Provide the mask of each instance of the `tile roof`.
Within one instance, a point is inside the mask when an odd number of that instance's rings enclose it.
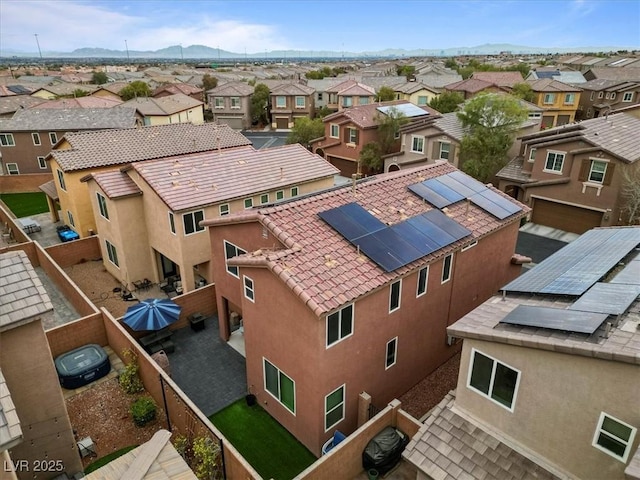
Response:
[[[99,173],[91,175],[98,185],[104,192],[107,197],[111,199],[143,194],[142,192],[135,182],[125,173],[118,170],[113,171]]]
[[[100,87],[96,85],[80,85],[73,83],[55,83],[57,84],[47,85],[42,87],[37,90],[43,90],[54,94],[58,96],[65,95],[72,95],[77,90],[82,90],[90,94],[92,92]]]
[[[39,188],[42,191],[50,198],[54,200],[58,200],[59,198],[55,182],[54,180],[50,180],[44,184],[40,185]]]
[[[0,130],[9,132],[16,131],[42,131],[46,130],[57,131],[66,131],[129,128],[135,126],[135,109],[121,107],[108,109],[100,108],[86,108],[82,109],[76,108],[59,109],[39,108],[36,107],[18,110],[11,119],[0,119]]]
[[[640,81],[640,67],[626,67],[622,68],[614,67],[593,67],[589,71],[593,77],[601,79],[606,79],[626,81]]]
[[[531,87],[534,92],[582,92],[581,88],[576,87],[559,81],[551,78],[542,78],[544,79],[532,80],[528,80],[526,81]]]
[[[251,141],[228,126],[211,123],[196,125],[185,123],[92,132],[79,132],[66,134],[65,138],[72,148],[68,150],[53,150],[50,154],[58,163],[64,172],[114,165],[120,165],[132,162],[205,151],[251,145]]]
[[[395,91],[410,94],[418,92],[422,90],[427,90],[433,93],[439,93],[437,90],[429,86],[422,82],[412,81],[414,82],[407,82],[398,84],[391,87]]]
[[[492,72],[484,72],[478,71],[473,73],[472,78],[486,81],[494,84],[500,86],[504,86],[511,87],[516,84],[524,81],[522,74],[518,71]]]
[[[136,163],[132,166],[140,176],[144,179],[174,212],[213,204],[237,198],[241,198],[281,187],[290,186],[339,174],[339,170],[319,156],[310,152],[300,144],[294,144],[260,150],[256,150],[251,146],[219,151],[211,151]]]
[[[593,79],[580,84],[580,88],[585,90],[598,91],[610,91],[623,89],[632,87],[637,86],[639,82],[633,82],[622,80],[598,79]]]
[[[522,156],[518,156],[510,161],[506,166],[496,173],[496,177],[503,179],[508,180],[516,181],[522,183],[532,182],[531,176],[531,172],[523,172],[522,168],[524,163],[524,159]]]
[[[4,115],[13,113],[22,108],[29,108],[38,105],[43,105],[50,101],[39,98],[32,97],[28,95],[14,95],[10,96],[0,97],[0,115]]]
[[[17,413],[4,377],[0,369],[0,453],[12,447],[21,442],[23,436],[19,419]]]
[[[157,95],[157,94],[165,91],[174,94],[180,93],[186,95],[191,95],[200,93],[204,91],[202,88],[192,85],[185,83],[177,83],[169,85],[161,86],[153,92],[153,95]]]
[[[444,113],[440,118],[435,119],[435,125],[446,134],[459,141],[462,141],[465,131],[460,120],[459,119],[456,112]]]
[[[359,83],[353,79],[349,79],[335,83],[337,79],[332,79],[333,83],[324,90],[329,93],[337,93],[347,88],[357,85]],[[373,87],[368,87],[371,88]]]
[[[315,89],[311,87],[302,84],[292,83],[283,83],[271,89],[270,92],[271,95],[310,95],[315,93]]]
[[[352,95],[356,96],[360,95],[361,96],[370,96],[375,95],[375,91],[372,87],[362,84],[356,84],[347,87],[339,91],[337,95],[344,96]]]
[[[456,413],[454,406],[456,393],[450,392],[432,411],[430,415],[411,440],[402,454],[404,459],[417,467],[419,471],[436,480],[478,480],[491,479],[510,480],[533,479],[543,480],[560,478],[520,453],[507,443],[501,440],[467,418]]]
[[[176,113],[203,105],[203,102],[181,93],[171,95],[157,98],[150,97],[134,98],[122,104],[128,107],[133,107],[144,116],[166,115],[171,115]]]
[[[472,93],[476,93],[491,87],[497,87],[494,83],[479,79],[470,78],[468,79],[446,85],[444,88],[450,91],[460,91]]]
[[[455,171],[454,167],[447,162],[375,176],[358,183],[355,195],[353,187],[349,185],[269,208],[258,209],[232,216],[209,220],[206,224],[213,225],[244,220],[252,216],[273,233],[285,247],[281,250],[252,252],[234,259],[239,264],[266,266],[295,292],[310,309],[319,316],[367,294],[395,279],[439,259],[458,248],[468,239],[463,239],[398,269],[387,273],[375,263],[357,251],[355,247],[319,217],[318,213],[355,201],[385,223],[392,224],[435,208],[408,190],[409,185]],[[471,203],[461,201],[447,207],[447,215],[471,231],[474,238],[478,239],[519,220],[530,209],[520,204],[524,211],[501,221]],[[494,189],[500,195],[516,203],[513,199]]]
[[[67,108],[111,108],[123,104],[123,101],[115,98],[94,96],[84,96],[86,97],[70,98],[66,98],[41,102],[35,108],[41,109],[48,108],[62,109]]]
[[[416,75],[416,80],[420,81],[432,87],[437,88],[442,88],[449,84],[462,80],[462,76],[458,74],[453,73],[449,74],[444,74],[429,73],[425,74]]]
[[[377,127],[378,123],[377,119],[379,115],[383,115],[376,109],[381,106],[388,106],[410,104],[408,100],[394,100],[394,101],[374,103],[347,108],[324,117],[323,122],[338,121],[343,122],[350,122],[363,129]],[[438,115],[437,111],[426,106],[419,107],[424,110],[425,114]]]
[[[216,96],[248,96],[254,94],[255,87],[253,87],[244,82],[231,82],[221,85],[207,91],[206,93]]]
[[[0,254],[0,270],[2,274],[0,278],[0,332],[28,323],[34,320],[40,315],[52,310],[53,306],[43,285],[24,251],[19,250]]]

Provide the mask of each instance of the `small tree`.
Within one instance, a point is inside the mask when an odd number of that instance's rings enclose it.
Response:
[[[361,165],[366,166],[369,170],[373,172],[377,172],[382,170],[382,155],[380,145],[377,143],[371,142],[364,145],[361,151],[360,156],[360,161]]]
[[[376,92],[375,101],[380,102],[390,101],[395,100],[396,96],[395,91],[391,88],[387,86],[383,86]]]
[[[398,76],[405,76],[408,80],[414,75],[415,71],[415,66],[411,65],[405,65],[401,66],[396,66],[396,72]]]
[[[287,144],[299,143],[307,148],[311,140],[322,137],[324,133],[324,124],[321,118],[313,119],[313,120],[307,117],[302,117],[296,119],[293,127],[286,141]]]
[[[445,91],[430,101],[429,106],[434,109],[441,113],[448,113],[456,111],[459,105],[464,102],[464,96],[459,92],[449,92]]]
[[[268,107],[270,92],[269,88],[264,84],[260,83],[255,86],[253,94],[251,98],[251,111],[252,121],[255,123],[260,123],[267,124],[268,120],[267,116],[268,112]]]
[[[119,376],[119,383],[124,392],[128,394],[133,394],[141,392],[144,388],[143,384],[138,375],[138,369],[137,356],[133,350],[129,349],[123,349],[122,356],[126,363],[124,370]]]
[[[147,97],[151,96],[151,91],[148,84],[142,81],[138,80],[132,82],[122,89],[119,94],[122,99],[126,101],[134,98],[143,97]]]
[[[629,225],[633,225],[640,224],[640,162],[635,162],[634,164],[627,166],[622,173],[623,182],[621,190],[621,196],[624,198],[625,202],[622,208],[622,212],[627,218],[626,223]]]
[[[536,94],[530,85],[526,83],[518,83],[513,85],[511,94],[517,97],[529,102],[535,102],[536,98]]]
[[[97,71],[93,73],[92,78],[92,83],[97,85],[101,85],[104,84],[108,82],[108,78],[105,72]]]
[[[205,92],[212,89],[217,87],[218,83],[218,78],[214,77],[209,74],[204,74],[202,80],[202,86],[205,91]]]
[[[383,162],[382,158],[393,151],[394,147],[398,141],[400,129],[408,120],[404,114],[392,106],[384,115],[380,114],[375,118],[378,124],[377,135],[377,142],[372,142],[363,146],[360,156],[360,161],[362,165],[367,167],[372,173],[378,173],[382,171]]]

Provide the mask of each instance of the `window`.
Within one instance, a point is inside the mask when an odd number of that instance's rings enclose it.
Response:
[[[284,96],[276,96],[276,108],[285,108],[286,106],[286,97]]]
[[[347,129],[348,135],[348,143],[357,144],[357,129],[353,128],[349,128]]]
[[[594,100],[595,92],[596,91],[592,91],[590,95],[590,101],[593,101]]]
[[[278,191],[276,191],[276,200],[280,200],[284,199],[284,191],[282,190]]]
[[[193,212],[183,214],[183,218],[184,234],[187,235],[197,232],[205,230],[205,227],[198,225],[204,218],[204,212],[205,211],[201,210]]]
[[[475,240],[470,243],[464,246],[461,250],[463,252],[470,249],[474,247],[479,243],[477,242],[479,241]]]
[[[442,276],[441,283],[445,283],[449,281],[451,279],[452,273],[452,266],[453,254],[448,254],[445,258],[443,262]]]
[[[252,302],[255,302],[254,285],[254,284],[253,280],[246,276],[243,276],[244,290],[244,296]]]
[[[219,214],[220,216],[224,216],[229,215],[230,211],[230,207],[229,204],[221,204],[219,207]]]
[[[73,215],[71,211],[67,211],[68,221],[69,219],[69,225],[73,227],[75,227],[75,223]]]
[[[330,124],[330,137],[333,138],[339,138],[339,126],[336,124]]]
[[[17,164],[18,163],[7,163],[6,165],[7,173],[10,175],[18,175],[19,173],[19,168]]]
[[[610,93],[608,92],[606,92],[605,97],[605,99],[609,99],[610,97]]]
[[[219,109],[223,109],[224,107],[224,98],[220,97],[215,97],[214,100],[214,108]]]
[[[589,182],[603,183],[606,171],[607,166],[607,162],[600,161],[596,160],[592,160],[591,163],[588,179]]]
[[[603,93],[602,91],[598,93],[598,98],[601,99],[602,99],[604,95],[604,91]]]
[[[260,197],[260,203],[263,204],[268,204],[270,200],[269,198],[269,194],[267,192],[266,194],[262,194]]]
[[[616,92],[612,92],[611,95],[611,100],[614,100],[616,97]]]
[[[55,132],[51,132],[49,134],[49,138],[52,146],[56,144],[58,140],[57,135]]]
[[[553,104],[555,100],[555,94],[548,93],[544,95],[543,103],[546,104]]]
[[[429,267],[427,266],[419,270],[418,275],[417,288],[416,297],[419,297],[425,294],[427,290]]]
[[[426,106],[428,103],[428,97],[426,96],[418,96],[417,102],[418,101],[417,105],[420,106]]]
[[[422,136],[412,136],[412,141],[411,152],[418,153],[424,153],[424,137]]]
[[[41,141],[39,133],[35,132],[31,134],[33,142],[33,143],[35,146],[39,146],[41,145]]]
[[[45,162],[45,157],[41,156],[39,156],[37,157],[39,168],[42,169],[46,169],[47,167],[46,160]]]
[[[57,171],[57,175],[58,179],[61,189],[66,191],[66,187],[64,177],[64,175],[62,171],[58,169]]]
[[[303,96],[296,96],[295,99],[295,107],[298,108],[305,108],[305,97]]]
[[[296,185],[296,187],[292,187],[290,190],[290,196],[293,197],[298,196],[299,194],[299,189]]]
[[[398,280],[390,285],[389,311],[390,313],[399,309],[401,300],[401,280]]]
[[[397,348],[397,337],[388,342],[386,345],[386,349],[385,370],[396,364],[396,360]]]
[[[109,218],[107,206],[105,197],[101,194],[98,192],[96,192],[98,207],[99,207],[100,215],[104,218],[108,220]]]
[[[531,148],[529,154],[528,162],[533,162],[535,161],[536,151],[538,149],[534,148]]]
[[[345,385],[342,385],[325,397],[325,432],[327,431],[344,419],[345,415]]]
[[[564,97],[564,104],[573,105],[574,103],[575,95],[572,93],[566,93]]]
[[[118,259],[117,254],[116,248],[107,240],[105,240],[106,248],[109,260],[112,263],[117,267],[119,267]]]
[[[631,102],[633,99],[634,92],[625,92],[623,98],[622,102]]]
[[[240,97],[231,97],[231,109],[240,109],[241,107]]]
[[[253,206],[253,198],[247,198],[245,199],[244,200],[244,208],[247,209],[252,208]]]
[[[327,323],[327,347],[332,345],[349,336],[353,333],[353,303],[332,314],[327,316],[326,325]]]
[[[519,382],[520,372],[472,348],[471,361],[471,365],[469,371],[467,387],[471,388],[512,412]]]
[[[351,96],[345,96],[344,98],[343,96],[343,101],[342,106],[345,107],[351,107],[353,104],[353,100]]]
[[[632,447],[637,429],[603,412],[601,412],[593,440],[592,445],[602,451],[626,463]]]
[[[359,99],[359,105],[365,105],[369,104],[369,97],[365,96],[360,96]]]
[[[295,385],[294,381],[263,357],[265,390],[266,390],[271,394],[283,405],[293,413],[295,413]]]
[[[452,146],[448,143],[442,142],[440,144],[440,159],[444,159],[449,160],[450,150],[450,146]]]
[[[171,233],[175,235],[176,233],[175,220],[174,215],[172,212],[168,212],[168,216],[170,229]]]
[[[323,92],[318,92],[317,95],[317,100],[319,101],[323,101]]]
[[[0,145],[5,147],[10,146],[15,146],[15,143],[13,135],[8,133],[0,133]]]
[[[544,169],[546,171],[560,173],[562,172],[564,157],[565,159],[565,152],[551,152],[551,151],[547,153],[547,157]]]
[[[246,251],[230,243],[225,240],[224,242],[225,256],[225,263],[229,259],[239,255],[246,254]],[[238,267],[226,265],[226,271],[234,276],[239,278]]]

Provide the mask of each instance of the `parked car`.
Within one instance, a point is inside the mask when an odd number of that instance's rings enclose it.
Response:
[[[62,242],[66,242],[79,239],[80,238],[77,232],[76,232],[66,225],[62,225],[57,227],[57,233],[59,238]]]

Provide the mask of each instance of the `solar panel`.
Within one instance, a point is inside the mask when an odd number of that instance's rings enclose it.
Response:
[[[441,196],[448,200],[451,204],[461,200],[465,198],[464,194],[459,193],[443,183],[439,182],[439,177],[422,182],[422,184],[436,193]]]
[[[454,236],[448,233],[439,227],[423,214],[407,220],[408,223],[437,245],[438,249],[448,245],[456,240]]]
[[[377,110],[381,112],[386,115],[388,115],[390,111],[394,111],[401,113],[405,117],[415,117],[420,116],[429,115],[429,112],[413,104],[409,103],[404,103],[406,104],[402,104],[387,106],[383,106],[377,107]]]
[[[441,209],[446,207],[452,203],[451,202],[427,187],[421,183],[410,185],[408,188],[420,197],[426,200],[430,203],[436,207]]]
[[[608,314],[604,313],[600,313],[577,311],[538,306],[523,305],[519,305],[500,321],[500,323],[523,326],[542,328],[587,334],[592,335],[607,318]]]
[[[476,193],[487,189],[487,186],[471,177],[467,175],[460,171],[455,171],[448,174],[448,176],[462,184]]]
[[[369,235],[358,239],[358,243],[357,245],[364,254],[387,272],[390,272],[399,268],[405,264],[390,251],[391,247],[385,244],[373,235]]]
[[[622,270],[615,275],[615,277],[610,280],[610,283],[631,284],[636,285],[640,285],[640,258],[637,258],[628,263]]]
[[[421,215],[422,216],[440,228],[445,232],[453,237],[455,241],[465,237],[466,236],[471,235],[471,231],[446,215],[438,210],[432,210]]]
[[[467,198],[476,193],[476,191],[468,187],[463,183],[459,181],[454,178],[449,174],[438,177],[437,176],[437,180],[444,184],[456,192],[459,193],[462,198]],[[488,187],[482,186],[485,191]]]
[[[597,283],[592,287],[567,309],[589,312],[605,313],[615,315],[622,315],[640,294],[640,285],[617,284],[607,283]]]
[[[479,192],[469,197],[469,200],[491,214],[492,215],[501,220],[508,217],[513,214],[508,211],[499,205],[495,203],[484,195],[485,192]]]
[[[362,207],[356,203],[350,203],[318,214],[322,219],[330,225],[344,237],[350,241],[378,230],[386,228],[386,225],[367,211]]]
[[[408,220],[389,227],[412,244],[420,247],[421,251],[426,255],[441,248],[439,244],[430,238],[414,226],[410,219]]]

